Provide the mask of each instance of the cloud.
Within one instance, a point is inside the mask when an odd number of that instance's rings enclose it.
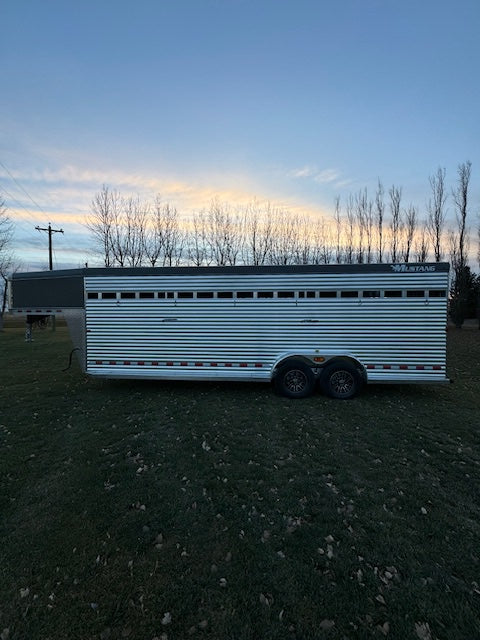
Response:
[[[296,178],[308,178],[314,176],[317,171],[318,170],[314,167],[306,166],[301,168],[292,170],[287,174],[291,177]]]
[[[315,182],[320,183],[329,183],[336,182],[340,177],[340,173],[335,169],[325,169],[314,175]]]
[[[34,193],[37,202],[46,203],[41,215],[53,223],[63,225],[84,223],[90,211],[91,202],[95,194],[105,185],[124,196],[137,195],[142,199],[152,201],[158,194],[162,200],[176,207],[181,215],[190,216],[196,212],[209,206],[214,199],[234,207],[245,207],[254,201],[267,202],[280,209],[287,209],[293,212],[304,212],[313,215],[322,215],[320,208],[289,198],[281,200],[273,195],[259,192],[245,175],[207,175],[202,179],[180,180],[168,175],[157,176],[147,173],[137,173],[120,170],[103,171],[94,169],[89,169],[69,163],[55,168],[27,171],[17,176],[18,180]],[[305,168],[301,171],[305,175],[318,176],[318,171],[313,168]],[[17,210],[18,217],[23,217],[21,210]],[[239,187],[231,188],[231,183]]]
[[[69,204],[68,209],[74,212],[88,212],[92,198],[104,184],[126,196],[137,194],[143,198],[150,199],[158,194],[166,201],[170,201],[180,209],[190,212],[208,206],[214,197],[238,205],[249,203],[255,197],[252,189],[244,188],[233,189],[217,184],[200,184],[196,181],[184,181],[169,177],[157,177],[150,174],[131,173],[123,171],[102,171],[87,169],[70,164],[54,169],[49,168],[41,171],[24,172],[16,177],[24,183],[28,183],[31,187],[38,186],[47,193],[51,209],[56,210],[57,206],[65,208],[65,203]],[[241,184],[245,182],[245,177],[233,177],[232,181]]]
[[[305,166],[288,172],[288,176],[297,179],[303,179],[308,178],[319,184],[334,184],[334,186],[341,186],[343,181],[345,184],[345,180],[341,181],[341,173],[338,169],[332,168],[319,169],[318,167],[307,165]]]

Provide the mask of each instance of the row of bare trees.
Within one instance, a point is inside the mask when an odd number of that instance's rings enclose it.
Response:
[[[270,203],[253,202],[243,209],[236,209],[215,199],[210,206],[190,217],[180,217],[176,208],[157,197],[153,202],[142,202],[136,197],[124,197],[105,186],[93,199],[91,213],[86,223],[95,241],[95,250],[106,267],[165,266],[175,266],[186,264],[197,266],[250,264],[254,265],[275,264],[329,263],[334,261],[333,238],[330,227],[324,219],[313,221],[305,216],[295,215]]]
[[[95,241],[95,250],[106,267],[169,266],[188,264],[197,266],[246,264],[259,265],[394,262],[416,262],[449,260],[454,264],[466,265],[469,233],[467,218],[471,162],[459,164],[457,184],[451,194],[456,216],[455,227],[446,228],[448,194],[445,169],[440,168],[429,178],[431,193],[423,217],[415,205],[403,202],[402,188],[394,185],[386,191],[380,181],[372,198],[365,189],[350,195],[343,204],[337,197],[333,218],[316,218],[291,212],[266,202],[254,201],[242,208],[234,208],[216,199],[206,208],[189,217],[181,216],[175,207],[157,197],[153,202],[145,202],[136,197],[123,197],[120,193],[105,186],[94,197],[87,225]]]

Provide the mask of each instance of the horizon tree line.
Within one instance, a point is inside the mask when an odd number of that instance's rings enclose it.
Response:
[[[387,191],[379,179],[374,197],[370,197],[366,188],[349,195],[343,204],[339,196],[335,198],[333,216],[316,218],[255,199],[246,206],[236,208],[214,197],[209,206],[189,216],[181,216],[176,207],[157,196],[153,201],[143,201],[137,196],[124,196],[105,185],[94,196],[86,223],[94,242],[94,251],[106,267],[167,266],[189,265],[198,266],[318,264],[390,262],[424,262],[431,259],[437,262],[449,259],[454,269],[465,269],[468,261],[469,243],[468,215],[471,162],[459,164],[457,182],[451,193],[456,216],[454,226],[446,227],[448,193],[445,169],[439,168],[429,179],[431,193],[424,216],[420,215],[418,207],[411,203],[404,203],[402,188],[393,184]]]

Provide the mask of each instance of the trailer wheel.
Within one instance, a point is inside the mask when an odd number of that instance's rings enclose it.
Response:
[[[302,361],[291,361],[280,367],[274,379],[274,383],[275,389],[279,394],[289,398],[297,399],[304,398],[312,394],[315,388],[315,377],[311,368]]]
[[[338,361],[326,366],[323,371],[320,378],[320,388],[323,393],[331,398],[340,399],[348,399],[352,398],[360,391],[362,384],[362,379],[355,366],[347,362],[340,362]]]

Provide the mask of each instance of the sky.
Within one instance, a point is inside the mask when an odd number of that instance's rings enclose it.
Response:
[[[343,201],[364,187],[373,197],[379,178],[387,189],[393,184],[402,188],[404,206],[413,203],[423,217],[430,194],[429,176],[444,167],[449,191],[455,184],[458,164],[472,161],[469,224],[474,228],[480,208],[480,37],[480,2],[476,0],[141,0],[0,0],[0,191],[16,229],[14,247],[24,270],[48,268],[48,238],[35,226],[63,229],[65,234],[54,234],[54,268],[77,267],[92,259],[92,240],[84,225],[94,196],[104,184],[125,194],[154,200],[157,194],[187,216],[208,206],[213,197],[238,207],[255,199],[318,217],[332,215],[336,195]],[[453,200],[447,202],[449,221],[454,221]]]

